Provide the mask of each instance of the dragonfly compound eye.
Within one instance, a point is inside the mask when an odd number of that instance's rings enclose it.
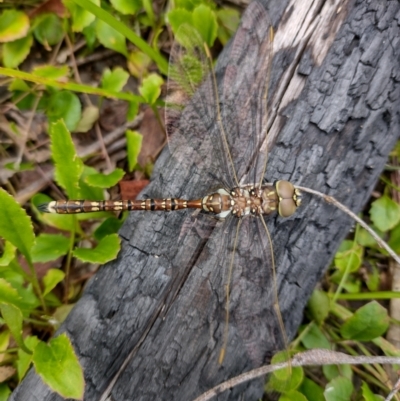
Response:
[[[276,190],[279,200],[279,206],[278,211],[280,216],[284,217],[288,217],[295,213],[296,209],[301,203],[301,194],[299,190],[295,189],[292,183],[282,180],[276,182],[275,186]]]

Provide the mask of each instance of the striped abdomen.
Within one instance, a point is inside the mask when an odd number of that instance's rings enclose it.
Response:
[[[70,214],[94,212],[101,211],[136,211],[140,210],[145,211],[171,211],[189,208],[202,208],[202,200],[191,200],[175,199],[171,199],[150,199],[142,200],[100,201],[78,200],[67,200],[53,201],[40,206],[40,210],[49,213]]]

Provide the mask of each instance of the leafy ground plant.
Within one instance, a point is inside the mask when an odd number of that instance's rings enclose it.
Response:
[[[7,141],[2,141],[1,150],[5,162],[1,164],[0,229],[2,252],[0,259],[0,308],[1,314],[0,351],[0,401],[4,400],[32,365],[50,387],[65,397],[82,399],[84,389],[83,375],[69,339],[63,333],[46,343],[81,292],[83,281],[94,272],[87,267],[104,263],[117,256],[119,245],[117,231],[124,220],[104,212],[75,216],[43,215],[37,210],[40,204],[64,195],[70,198],[105,199],[105,189],[115,186],[126,174],[145,176],[152,167],[141,165],[138,158],[143,138],[135,129],[143,114],[141,110],[145,104],[158,116],[159,99],[168,65],[165,55],[171,44],[170,30],[175,34],[183,23],[189,23],[198,31],[209,46],[225,44],[238,23],[239,15],[236,10],[204,1],[179,0],[168,12],[147,0],[92,0],[67,0],[62,1],[45,1],[33,8],[8,5],[0,15],[0,41],[2,48],[1,82],[8,90]],[[387,256],[363,229],[356,228],[354,235],[342,245],[328,274],[309,302],[304,323],[292,345],[293,352],[315,349],[342,350],[351,355],[379,353],[398,356],[398,350],[383,337],[389,326],[397,324],[389,315],[385,303],[379,304],[374,299],[388,300],[398,296],[396,292],[380,290],[387,272]],[[361,393],[365,400],[377,400],[377,393],[388,394],[388,373],[379,365],[360,368],[348,366],[324,366],[321,371],[310,368],[295,367],[290,381],[278,375],[272,378],[266,389],[283,392],[281,399],[337,400],[348,399]],[[384,176],[385,186],[371,205],[369,220],[399,253],[400,217],[398,198],[389,196],[389,188],[398,189],[399,183]],[[111,128],[120,135],[111,137],[123,141],[118,157],[113,157],[112,148],[116,141],[105,136],[100,121],[109,100],[114,99],[114,112],[124,101],[125,112],[120,125],[132,120],[131,130],[127,124],[119,131],[117,122]],[[23,190],[23,184],[43,182],[28,193]],[[84,66],[99,63],[98,70],[90,75]],[[18,205],[30,199],[29,214]],[[111,56],[118,57],[108,64],[99,62]],[[95,149],[89,147],[87,137],[98,144]],[[43,55],[40,63],[35,62],[35,51]],[[46,193],[41,192],[55,176]],[[43,117],[44,123],[37,122],[37,116]]]
[[[0,73],[2,86],[7,87],[6,103],[12,112],[7,114],[6,135],[1,147],[0,228],[0,325],[0,400],[6,400],[12,388],[21,380],[31,365],[50,387],[64,397],[82,399],[84,390],[83,374],[69,338],[63,333],[45,343],[58,327],[78,297],[87,278],[92,275],[96,267],[116,257],[120,242],[116,233],[125,217],[103,212],[78,216],[43,215],[37,208],[41,204],[61,197],[103,200],[107,195],[105,189],[114,187],[126,175],[138,177],[138,183],[151,171],[151,165],[160,148],[143,162],[139,156],[143,138],[135,129],[143,118],[142,107],[147,105],[159,120],[158,109],[163,78],[168,70],[168,62],[162,51],[168,53],[171,42],[170,29],[175,32],[183,21],[198,27],[210,47],[216,41],[224,45],[238,24],[239,14],[235,9],[216,7],[214,3],[179,1],[167,12],[149,1],[51,0],[24,7],[8,4],[0,15],[0,39],[2,54]],[[103,116],[117,114],[122,107],[124,111],[119,121],[112,121],[110,134],[105,136]],[[98,69],[94,74],[89,68],[96,61]],[[31,204],[24,210],[20,205],[28,200]],[[103,62],[111,57],[117,57],[112,63]],[[34,54],[41,54],[39,63]],[[50,191],[40,192],[50,185]]]

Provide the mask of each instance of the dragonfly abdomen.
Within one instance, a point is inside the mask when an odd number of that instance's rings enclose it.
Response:
[[[109,200],[96,201],[84,200],[64,200],[54,201],[44,204],[39,207],[41,211],[49,213],[68,214],[86,213],[90,212],[105,211],[171,211],[180,210],[188,208],[202,208],[202,200],[187,200],[171,198],[165,199],[126,200],[115,201]]]

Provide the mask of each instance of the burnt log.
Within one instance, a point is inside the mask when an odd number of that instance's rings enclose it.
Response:
[[[102,267],[88,285],[84,294],[61,328],[71,339],[85,371],[85,400],[154,400],[190,400],[223,381],[268,361],[272,354],[285,345],[274,311],[270,256],[252,221],[243,224],[233,273],[228,346],[223,364],[218,364],[224,328],[224,292],[225,274],[236,226],[233,219],[226,223],[217,222],[206,215],[182,211],[168,214],[139,212],[131,214],[121,230],[122,250],[116,260]],[[265,179],[269,182],[282,178],[333,196],[357,213],[363,208],[381,173],[389,153],[398,139],[400,100],[400,6],[398,1],[365,0],[301,1],[266,0],[261,4],[269,13],[275,33],[269,100],[268,167]],[[290,218],[268,217],[268,225],[273,241],[277,275],[279,305],[288,338],[293,338],[302,319],[303,308],[353,222],[333,206],[306,194],[301,208]],[[151,197],[199,197],[210,192],[213,181],[199,155],[206,157],[205,147],[213,145],[200,137],[196,140],[188,139],[188,145],[164,150],[156,165],[151,184],[142,195]],[[254,27],[268,41],[269,30],[250,25],[245,13],[243,25],[219,58],[216,75],[220,83],[234,54],[237,79],[247,79],[240,71],[256,76],[255,67],[246,56],[246,36]],[[57,400],[62,399],[51,392],[31,370],[12,395],[11,400]],[[263,396],[263,380],[256,380],[217,396],[220,400],[237,399],[255,400]],[[194,131],[206,135],[207,129],[195,128],[204,125],[193,104],[184,111],[180,123],[190,137]],[[247,144],[249,134],[240,129],[232,129],[237,149]]]

